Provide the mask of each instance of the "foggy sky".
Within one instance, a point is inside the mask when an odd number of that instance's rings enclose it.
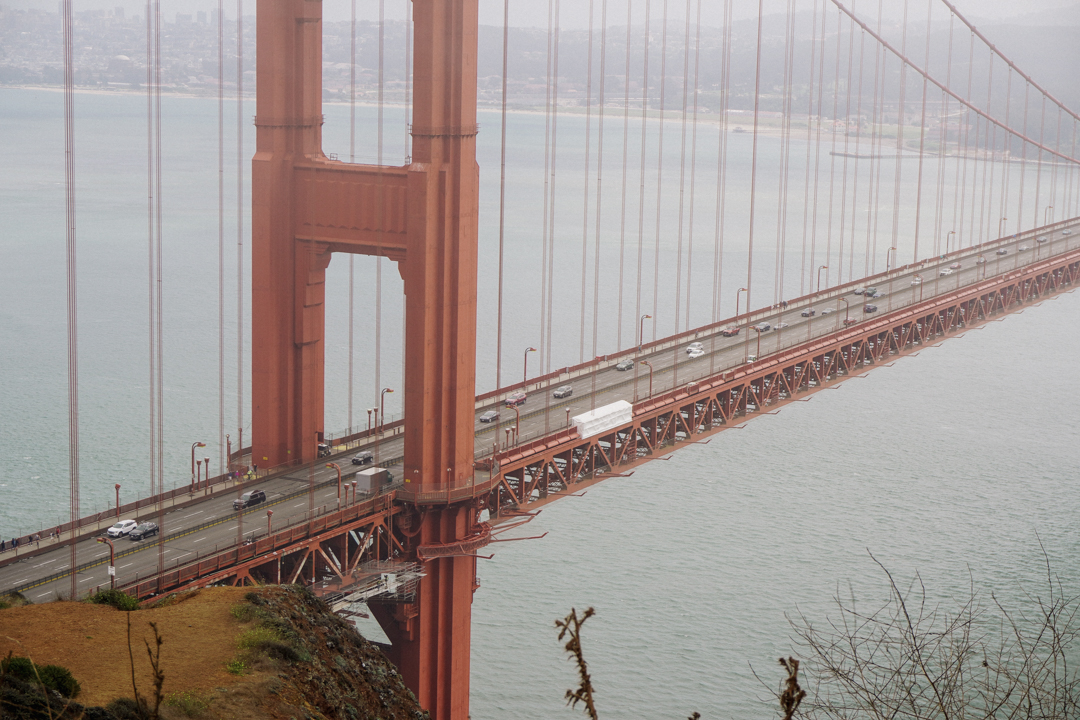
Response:
[[[999,23],[1014,19],[1030,24],[1037,22],[1038,13],[1059,8],[1080,6],[1075,0],[1029,0],[1019,3],[1014,0],[955,0],[954,5],[973,23]],[[540,0],[510,0],[510,25],[518,27],[548,27],[547,3]],[[177,13],[209,12],[219,6],[217,0],[162,0],[161,5],[164,18],[171,23]],[[585,29],[588,24],[588,0],[564,0],[561,4],[561,27],[568,29]],[[145,13],[146,3],[132,0],[74,0],[75,11],[123,7],[129,16]],[[480,0],[480,23],[488,25],[503,25],[503,0]],[[324,18],[331,21],[350,19],[351,0],[324,0]],[[702,0],[702,25],[721,26],[723,3],[719,0]],[[59,0],[0,0],[0,4],[15,8],[35,8],[57,11]],[[875,17],[877,3],[872,0],[843,0],[846,6],[867,19]],[[378,0],[356,0],[358,19],[371,21],[378,19]],[[734,19],[746,19],[756,16],[758,3],[753,0],[734,0]],[[609,0],[609,25],[625,25],[625,4],[619,0]],[[384,0],[387,19],[403,19],[406,0]],[[687,4],[686,0],[668,0],[669,22],[682,20]],[[766,14],[784,12],[787,0],[764,0]],[[912,22],[925,17],[925,6],[921,3],[910,3],[909,10]],[[645,0],[634,0],[635,24],[643,23]],[[651,0],[654,23],[659,21],[665,0]],[[899,17],[904,4],[896,0],[890,0],[883,4]],[[226,17],[234,17],[237,5],[236,0],[229,0],[223,3]],[[244,15],[255,14],[255,0],[243,0]],[[593,0],[598,23],[602,0]],[[936,2],[935,13],[945,17],[946,9]],[[799,0],[797,7],[809,9],[811,0]],[[696,9],[697,0],[690,0],[691,5]]]

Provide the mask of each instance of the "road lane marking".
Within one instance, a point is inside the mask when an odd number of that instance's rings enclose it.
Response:
[[[89,577],[79,581],[81,583],[82,583],[93,580],[95,579],[93,577]]]
[[[33,566],[34,569],[39,568],[56,561],[60,559],[61,558],[55,558],[51,560],[49,560],[38,565]]]
[[[128,563],[128,564],[120,566],[119,567],[118,569],[122,569],[130,566],[134,564],[135,563]]]
[[[195,543],[203,541],[207,539],[207,537],[203,537],[193,541]]]
[[[45,592],[34,596],[39,598],[41,597],[52,594],[52,591],[47,591]]]

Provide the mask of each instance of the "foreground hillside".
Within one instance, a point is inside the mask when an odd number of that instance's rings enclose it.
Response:
[[[105,605],[63,602],[0,609],[0,657],[29,657],[37,666],[56,665],[69,669],[80,689],[71,700],[50,691],[52,708],[46,708],[39,685],[5,673],[2,718],[56,717],[58,709],[66,707],[65,717],[120,719],[151,716],[159,699],[161,718],[268,718],[284,720],[356,719],[417,720],[427,717],[384,654],[302,587],[287,586],[252,589],[212,588],[165,598],[154,607],[127,612]],[[159,658],[160,692],[155,691],[155,676],[147,647]],[[154,626],[162,642],[157,649]]]

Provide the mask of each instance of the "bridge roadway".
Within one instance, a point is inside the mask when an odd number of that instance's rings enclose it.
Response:
[[[619,400],[640,400],[649,394],[649,371],[639,360],[652,363],[652,394],[659,394],[740,365],[751,354],[762,357],[841,329],[847,300],[852,318],[863,321],[865,303],[875,304],[880,314],[890,312],[1045,258],[1080,248],[1080,220],[1074,219],[1051,227],[951,253],[946,259],[934,258],[867,279],[883,294],[871,300],[853,293],[854,283],[789,302],[787,308],[769,308],[740,316],[741,332],[735,337],[724,337],[719,330],[734,323],[729,321],[647,345],[640,354],[633,350],[596,361],[593,367],[558,374],[527,385],[528,399],[520,408],[518,443],[564,429],[570,416]],[[240,532],[246,540],[267,535],[267,510],[273,510],[272,527],[275,532],[306,521],[312,511],[317,516],[338,508],[336,472],[319,463],[272,475],[257,486],[267,493],[267,502],[239,514],[231,508],[235,492],[218,492],[203,498],[193,497],[164,514],[164,559],[166,567],[184,564],[236,543]],[[0,590],[19,590],[36,603],[70,594],[69,546],[45,538],[37,548],[21,548],[15,563],[10,550],[0,556]],[[476,405],[476,457],[490,455],[496,442],[506,444],[505,430],[518,424],[513,409],[500,406],[503,398],[519,388],[509,388]],[[155,573],[159,563],[157,539],[138,541],[115,539],[117,584],[125,584]],[[78,586],[80,595],[108,585],[108,546],[90,537],[78,542]],[[401,487],[401,434],[362,446],[376,451],[381,464],[388,466],[397,478],[386,490]],[[347,481],[355,467],[348,463],[356,447],[338,451],[329,461],[339,462]],[[692,340],[704,344],[705,356],[690,359],[684,349]],[[568,399],[554,400],[551,388],[571,384],[575,393]],[[494,408],[501,412],[498,423],[479,423],[479,415]],[[788,326],[759,334],[747,327],[758,322]],[[617,371],[614,366],[627,357],[636,361],[632,371]],[[962,266],[945,277],[938,274],[957,261]],[[156,512],[147,511],[137,519],[157,521]],[[805,309],[814,308],[816,316],[802,317]],[[918,275],[922,284],[912,284]]]

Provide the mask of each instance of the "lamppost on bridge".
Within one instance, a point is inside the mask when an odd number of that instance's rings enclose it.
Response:
[[[985,265],[986,261],[983,255],[979,254],[976,261],[977,265],[981,268],[981,279],[985,279],[985,272],[986,268]]]
[[[527,382],[527,364],[528,354],[531,352],[535,352],[536,348],[530,346],[526,348],[524,352],[523,375],[523,387]]]
[[[756,354],[753,357],[753,362],[756,362],[759,357],[761,352],[760,347],[762,331],[759,327],[755,326],[751,326],[750,330],[751,329],[755,330],[757,334]],[[749,361],[749,358],[744,358],[744,361]],[[749,334],[747,334],[747,339],[748,341]]]
[[[108,544],[110,557],[108,569],[108,573],[110,577],[110,585],[111,589],[115,589],[115,549],[112,540],[102,537],[98,537],[95,541],[99,543]]]
[[[639,335],[638,352],[640,353],[642,349],[643,343],[643,324],[646,319],[652,319],[652,315],[645,314],[641,316],[639,323]]]
[[[209,486],[210,474],[209,465],[210,457],[204,457],[204,467],[206,472],[204,494],[208,491]]]
[[[737,290],[735,322],[738,323],[738,319],[740,315],[740,307],[741,293],[747,292],[747,288],[743,287]]]
[[[356,496],[358,481],[353,480],[351,484],[352,490],[352,504],[356,504]]]
[[[839,298],[845,305],[845,312],[844,325],[848,325],[852,323],[849,322],[850,318],[850,308],[849,301],[845,298]]]
[[[919,274],[915,274],[913,277],[913,284],[918,285],[919,289],[919,302],[923,301],[922,300],[923,294],[923,277]]]
[[[380,394],[380,414],[382,415],[382,419],[381,423],[385,425],[385,394],[395,392],[390,388],[383,388]]]
[[[648,397],[651,397],[653,393],[653,366],[650,361],[645,360],[641,360],[641,364],[646,365],[649,369],[649,390]]]
[[[513,429],[515,440],[515,444],[516,446],[519,436],[520,418],[520,414],[518,406],[514,404],[513,409],[515,413],[515,425]]]
[[[999,239],[1004,237],[1004,232],[1003,225],[1007,222],[1008,218],[1006,217],[1002,217],[999,222]]]
[[[338,510],[341,510],[341,496],[342,482],[341,469],[337,463],[327,463],[325,467],[335,469],[337,476],[337,498]]]
[[[197,448],[206,447],[206,444],[202,442],[194,442],[191,447],[191,485],[194,486],[196,482],[196,473],[195,450]]]
[[[952,230],[947,233],[945,247],[945,253],[946,257],[949,253],[951,236],[956,234],[956,230]]]
[[[513,429],[509,428],[505,428],[505,446],[508,450],[510,446],[510,435]]]
[[[268,510],[267,513],[268,533],[269,537],[272,533],[272,520],[273,510]]]
[[[1044,210],[1044,226],[1050,224],[1050,221],[1048,219],[1048,213],[1052,210],[1054,206],[1048,205]]]
[[[886,273],[890,272],[891,266],[891,255],[897,251],[897,249],[894,245],[887,250],[886,263]]]
[[[196,478],[193,490],[197,492],[201,485],[201,479],[202,459],[197,459],[196,462]]]
[[[370,432],[372,428],[372,410],[370,407],[368,410],[367,408],[368,420],[368,431],[370,434]]]
[[[823,265],[818,267],[817,274],[817,292],[821,293],[820,292],[821,288],[821,271],[828,269],[828,265]]]
[[[117,520],[121,519],[120,518],[120,512],[119,491],[121,486],[118,482],[114,485],[116,497],[116,512]]]

